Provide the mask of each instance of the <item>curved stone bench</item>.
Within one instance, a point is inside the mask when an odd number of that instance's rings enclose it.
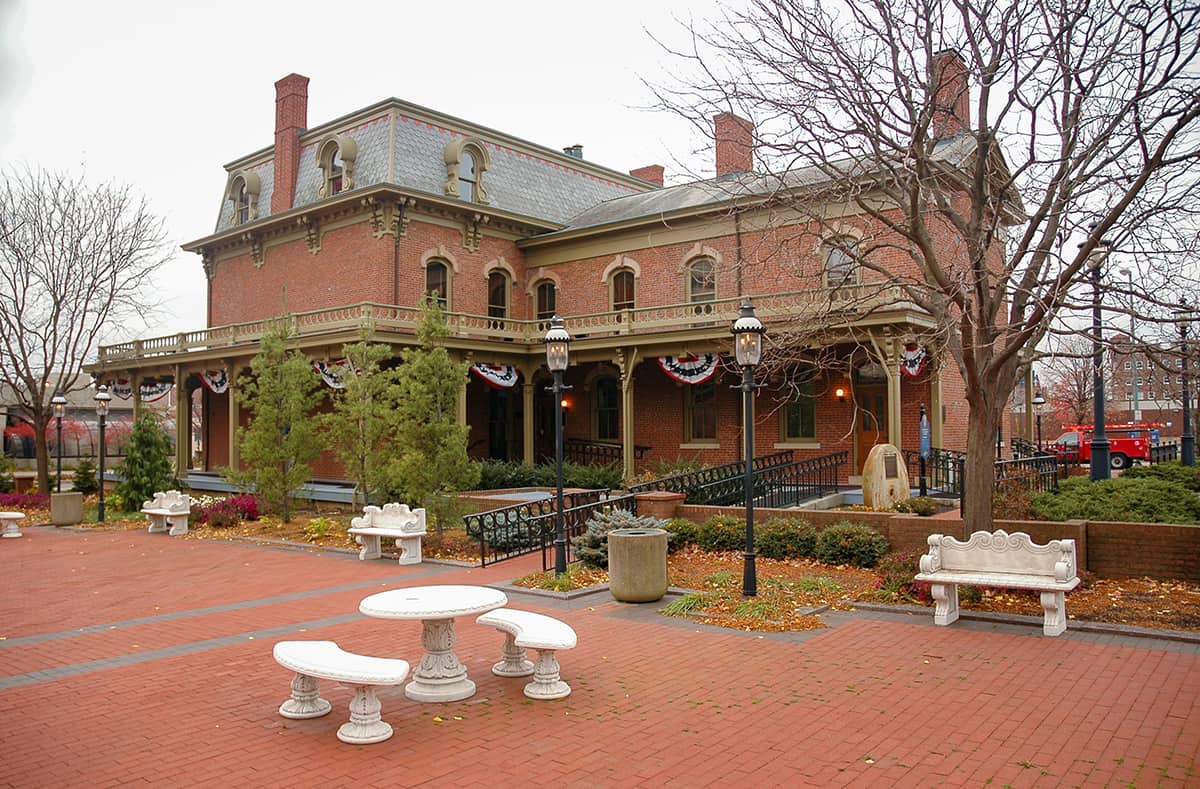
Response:
[[[524,687],[524,695],[535,699],[556,699],[570,695],[571,687],[560,679],[560,670],[555,651],[574,648],[577,643],[576,633],[569,625],[554,618],[536,613],[505,608],[499,608],[477,617],[477,623],[494,627],[505,633],[503,652],[504,659],[494,665],[492,671],[496,676],[515,677],[533,675],[533,680]],[[533,648],[539,652],[536,664],[526,659],[525,648]]]
[[[349,705],[350,720],[339,728],[336,736],[342,741],[355,744],[366,744],[384,741],[392,736],[392,727],[381,719],[381,707],[375,688],[402,684],[409,672],[409,663],[403,660],[365,656],[344,651],[333,641],[284,641],[276,644],[273,651],[274,658],[280,665],[295,672],[291,697],[280,706],[279,714],[290,719],[316,718],[329,713],[331,704],[319,696],[319,679],[330,679],[354,689],[354,695]]]

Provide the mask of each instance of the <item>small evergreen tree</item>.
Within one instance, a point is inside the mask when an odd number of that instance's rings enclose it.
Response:
[[[397,369],[392,433],[394,458],[387,463],[385,488],[389,495],[399,494],[405,501],[424,505],[435,517],[438,531],[455,515],[455,492],[475,486],[480,476],[479,465],[470,462],[466,450],[470,427],[457,423],[457,404],[469,364],[465,362],[455,362],[440,342],[449,334],[444,316],[435,301],[424,299],[417,328],[418,348],[406,350],[402,353],[403,364]]]
[[[342,352],[351,365],[344,378],[345,387],[333,393],[333,412],[321,416],[319,421],[322,432],[346,473],[356,482],[355,502],[367,503],[371,494],[378,489],[394,443],[389,441],[390,405],[398,399],[392,390],[395,385],[395,371],[381,369],[380,365],[392,355],[388,345],[359,342],[342,346]]]
[[[166,433],[153,416],[144,412],[135,422],[126,445],[126,458],[116,471],[124,478],[114,489],[128,508],[137,508],[145,501],[152,499],[154,493],[179,487],[171,469],[169,440]]]
[[[238,402],[251,412],[248,427],[238,429],[237,434],[244,470],[231,469],[225,473],[236,485],[252,484],[256,492],[279,513],[284,522],[291,522],[293,496],[311,476],[311,462],[323,448],[311,412],[320,402],[319,382],[309,360],[299,351],[286,349],[287,329],[281,321],[269,330],[262,340],[259,352],[251,361],[251,374],[238,378]]]
[[[88,457],[83,457],[75,467],[74,475],[73,490],[84,495],[91,495],[99,492],[99,485],[97,477],[97,469],[95,461]]]
[[[14,487],[14,479],[12,474],[15,464],[0,450],[0,493],[6,493],[12,491]]]

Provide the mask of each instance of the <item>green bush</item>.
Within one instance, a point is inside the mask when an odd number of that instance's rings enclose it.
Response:
[[[844,564],[867,568],[874,567],[889,550],[888,541],[880,534],[867,526],[844,521],[835,524],[820,532],[817,538],[816,558],[824,563],[839,565]]]
[[[894,507],[895,511],[902,513],[909,513],[921,516],[930,516],[936,513],[938,508],[934,499],[928,496],[917,496],[903,501],[897,502]]]
[[[662,528],[666,525],[666,521],[648,516],[638,516],[626,510],[614,510],[595,514],[587,523],[587,532],[572,539],[575,555],[585,566],[601,569],[608,569],[608,533],[615,529],[651,529]]]
[[[126,457],[119,469],[123,479],[115,488],[124,501],[133,504],[153,499],[154,493],[180,487],[171,470],[169,440],[166,433],[153,416],[145,412],[135,423],[126,448]]]
[[[697,543],[701,549],[709,552],[734,551],[743,549],[745,545],[745,523],[742,519],[729,515],[718,515],[712,517],[700,526],[697,538]]]
[[[1200,496],[1185,486],[1162,478],[1123,477],[1093,482],[1084,477],[1070,478],[1060,483],[1060,493],[1038,493],[1031,498],[1031,509],[1035,516],[1053,521],[1063,521],[1071,519],[1155,523],[1200,524]]]
[[[15,464],[6,456],[0,451],[0,493],[9,493],[13,491],[14,487],[14,479],[12,474]]]
[[[1181,465],[1178,460],[1154,465],[1141,465],[1132,467],[1122,472],[1121,479],[1159,479],[1186,487],[1190,490],[1200,492],[1200,466],[1189,467]]]
[[[665,527],[669,534],[668,550],[673,551],[688,545],[694,545],[698,544],[699,525],[690,520],[682,518],[675,518],[668,521]]]
[[[756,526],[755,533],[756,552],[766,559],[811,558],[815,555],[817,532],[813,526],[806,521],[775,517],[769,519],[760,526]]]
[[[553,463],[542,464],[534,466],[511,461],[485,460],[480,463],[480,481],[475,489],[482,490],[533,487],[556,487],[556,469]],[[589,489],[608,488],[620,488],[622,483],[619,465],[593,466],[564,462],[563,470],[564,486]]]
[[[89,457],[85,457],[79,461],[75,469],[74,477],[73,490],[86,495],[96,494],[99,490],[96,463]]]

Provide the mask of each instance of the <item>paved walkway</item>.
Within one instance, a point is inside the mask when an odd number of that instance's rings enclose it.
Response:
[[[23,538],[0,543],[0,785],[25,787],[186,786],[256,787],[419,786],[491,787],[722,786],[1196,786],[1200,730],[1200,648],[1194,645],[1072,632],[1049,640],[1035,627],[976,622],[935,629],[931,617],[862,613],[831,616],[826,631],[775,636],[730,632],[658,616],[654,605],[628,606],[598,595],[571,602],[510,594],[511,605],[561,616],[579,632],[579,648],[559,655],[573,694],[560,702],[531,702],[520,693],[525,680],[496,678],[488,669],[499,656],[500,634],[461,619],[457,651],[479,688],[474,698],[452,704],[417,704],[398,688],[381,691],[384,717],[397,732],[387,743],[353,747],[335,739],[351,693],[333,682],[321,685],[335,712],[319,720],[291,721],[277,715],[291,676],[271,659],[271,644],[285,638],[333,639],[353,651],[420,659],[420,623],[367,619],[356,612],[360,598],[386,587],[435,583],[500,583],[532,569],[536,558],[480,569],[417,566],[129,532],[74,533],[31,527]]]

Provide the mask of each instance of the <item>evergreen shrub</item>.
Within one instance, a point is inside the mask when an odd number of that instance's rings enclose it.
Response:
[[[842,521],[827,528],[818,534],[816,548],[816,558],[823,563],[838,565],[849,565],[866,568],[874,567],[887,553],[889,548],[886,537],[865,525]]]

